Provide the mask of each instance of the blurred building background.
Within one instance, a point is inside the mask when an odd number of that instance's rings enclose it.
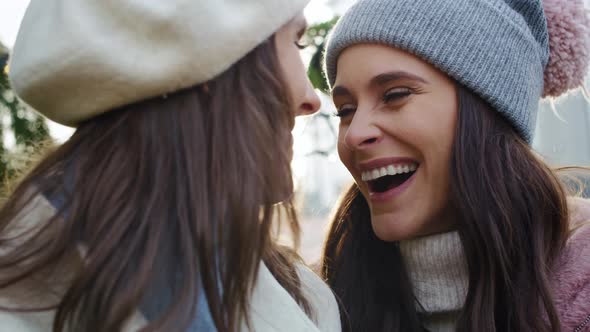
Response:
[[[327,87],[321,73],[321,53],[326,34],[339,16],[352,4],[355,0],[313,0],[305,12],[311,27],[307,36],[311,46],[302,53],[309,66],[309,75],[321,96],[323,103],[322,109],[317,115],[297,120],[294,132],[295,141],[293,166],[297,192],[297,199],[303,230],[301,253],[309,263],[318,259],[331,212],[344,188],[352,183],[352,179],[339,160],[336,151],[338,120],[332,115],[335,111],[326,92]],[[11,176],[11,168],[23,165],[22,156],[31,151],[36,143],[51,137],[58,143],[68,139],[73,129],[63,127],[42,118],[19,102],[10,90],[6,76],[6,62],[28,0],[1,0],[0,5],[0,138],[0,178],[4,179]],[[576,165],[581,166],[590,165],[590,101],[580,90],[559,99],[541,102],[536,136],[533,145],[536,151],[553,166]],[[589,7],[590,0],[585,0]]]

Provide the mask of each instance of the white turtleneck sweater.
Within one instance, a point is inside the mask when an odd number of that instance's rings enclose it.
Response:
[[[449,232],[400,242],[400,249],[418,302],[417,307],[426,328],[432,332],[450,332],[455,331],[455,322],[464,304],[468,288],[468,270],[461,242],[457,232]]]

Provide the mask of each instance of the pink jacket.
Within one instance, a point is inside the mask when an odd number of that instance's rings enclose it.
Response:
[[[590,200],[575,198],[570,202],[571,220],[573,233],[569,240],[563,253],[557,263],[553,280],[555,289],[554,296],[559,316],[560,315],[562,331],[567,332],[590,332]]]

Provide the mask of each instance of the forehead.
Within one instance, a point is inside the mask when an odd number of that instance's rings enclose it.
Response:
[[[358,44],[350,47],[344,50],[338,58],[335,85],[354,85],[364,83],[376,76],[385,72],[404,71],[421,77],[433,75],[436,70],[430,65],[419,58],[407,52],[387,46],[374,44]]]

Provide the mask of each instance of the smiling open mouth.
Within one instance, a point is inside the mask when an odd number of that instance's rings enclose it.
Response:
[[[410,164],[406,165],[391,165],[368,171],[362,173],[362,178],[367,184],[370,192],[375,193],[383,193],[401,186],[409,180],[416,172],[418,168],[418,164]]]
[[[376,193],[382,193],[400,186],[408,180],[415,172],[410,173],[390,176],[385,176],[376,180],[370,181],[368,182],[369,190]]]

